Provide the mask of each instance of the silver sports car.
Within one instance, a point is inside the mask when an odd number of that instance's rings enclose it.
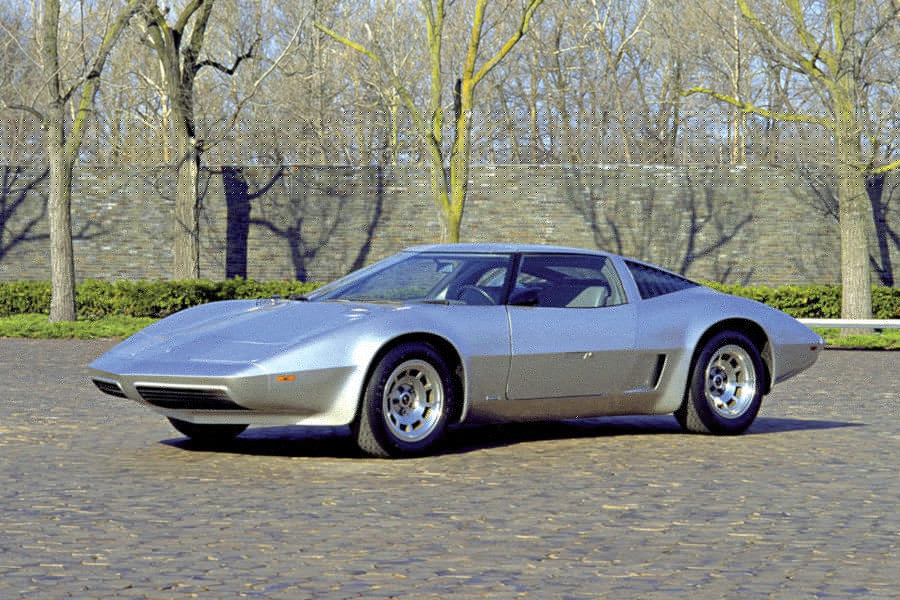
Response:
[[[362,451],[383,457],[419,454],[432,450],[452,424],[477,421],[548,420],[611,415],[672,413],[688,431],[722,434],[737,434],[750,427],[771,387],[813,365],[825,342],[790,316],[759,303],[719,293],[668,271],[613,254],[569,248],[510,244],[460,244],[413,247],[329,284],[306,297],[257,301],[225,301],[198,306],[167,317],[124,341],[89,365],[94,383],[104,393],[140,402],[167,417],[182,434],[206,442],[234,437],[250,425],[350,425]]]

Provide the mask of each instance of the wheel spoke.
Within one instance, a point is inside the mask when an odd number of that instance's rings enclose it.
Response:
[[[706,371],[706,396],[708,404],[721,417],[732,419],[742,416],[752,404],[756,391],[756,375],[750,355],[745,349],[736,345],[728,345],[719,349],[709,361]]]
[[[393,435],[405,441],[414,442],[425,438],[438,426],[443,406],[443,392],[438,373],[432,365],[425,361],[414,359],[399,365],[389,377],[384,393],[383,410],[385,421]]]

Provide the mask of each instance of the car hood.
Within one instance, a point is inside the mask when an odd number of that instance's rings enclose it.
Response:
[[[234,372],[234,367],[253,365],[358,321],[369,318],[372,314],[391,310],[390,306],[336,302],[252,301],[225,301],[191,308],[161,320],[124,341],[90,364],[90,368],[103,371],[152,374],[180,372],[185,374],[196,371],[211,373]]]

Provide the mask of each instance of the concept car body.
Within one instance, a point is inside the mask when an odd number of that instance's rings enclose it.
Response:
[[[217,302],[188,309],[161,320],[116,346],[89,365],[93,381],[104,393],[141,402],[169,419],[185,436],[208,441],[236,436],[248,425],[350,425],[360,447],[371,456],[398,456],[430,452],[452,423],[548,420],[628,414],[674,414],[685,430],[722,434],[740,433],[751,425],[771,387],[814,364],[824,340],[790,316],[759,303],[721,293],[646,263],[607,253],[569,248],[510,244],[457,244],[414,247],[357,271],[302,298]]]

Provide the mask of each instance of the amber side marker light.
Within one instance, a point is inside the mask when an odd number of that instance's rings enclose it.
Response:
[[[281,382],[292,382],[296,379],[294,375],[279,375],[281,376],[277,376],[276,381]]]

